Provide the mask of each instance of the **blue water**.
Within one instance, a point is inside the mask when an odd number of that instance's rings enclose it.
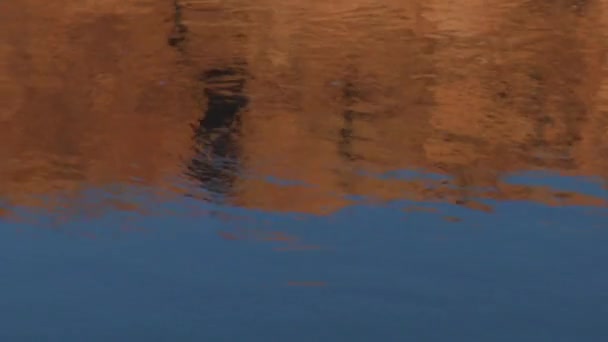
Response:
[[[48,222],[42,214],[30,223],[2,222],[0,243],[2,291],[0,298],[0,341],[434,341],[602,341],[608,334],[605,318],[608,313],[608,275],[604,270],[608,254],[608,217],[602,209],[592,211],[583,207],[553,207],[522,201],[485,202],[494,207],[493,214],[446,204],[426,203],[439,212],[404,212],[403,208],[417,203],[397,201],[375,206],[356,205],[327,216],[267,212],[216,206],[186,198],[158,204],[172,214],[149,215],[109,211],[96,219],[75,216],[59,227]],[[280,250],[288,242],[257,239],[224,239],[217,232],[238,234],[239,230],[271,232],[297,237],[298,243],[316,248]],[[127,217],[144,231],[117,230]],[[179,208],[199,207],[209,213],[196,217]],[[566,184],[579,184],[574,178],[554,178]],[[446,222],[441,215],[460,217],[459,222]]]

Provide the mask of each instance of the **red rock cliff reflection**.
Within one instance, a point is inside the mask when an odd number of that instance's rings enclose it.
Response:
[[[487,210],[476,198],[522,199],[551,203],[603,204],[601,200],[575,193],[562,194],[539,187],[507,185],[501,180],[505,173],[543,168],[571,175],[605,176],[607,98],[605,8],[603,1],[560,1],[547,4],[525,1],[500,1],[489,6],[483,1],[465,1],[456,6],[447,1],[402,1],[280,2],[206,1],[167,3],[128,1],[84,2],[25,0],[0,3],[0,38],[9,43],[0,47],[0,188],[3,198],[12,204],[34,205],[37,194],[67,193],[77,197],[83,189],[133,183],[174,191],[175,178],[188,179],[191,194],[196,186],[207,200],[279,211],[329,212],[348,204],[348,195],[364,195],[379,199],[442,200]],[[382,179],[375,174],[404,169],[414,169],[451,176],[446,181]],[[289,185],[266,180],[266,176],[297,182]]]

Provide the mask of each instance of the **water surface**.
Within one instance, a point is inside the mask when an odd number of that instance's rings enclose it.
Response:
[[[8,341],[527,341],[604,341],[608,333],[604,318],[608,313],[608,276],[602,269],[608,257],[608,221],[606,179],[608,172],[608,115],[607,4],[604,0],[516,1],[350,1],[134,0],[78,1],[6,0],[0,3],[0,251],[1,260],[0,339]]]

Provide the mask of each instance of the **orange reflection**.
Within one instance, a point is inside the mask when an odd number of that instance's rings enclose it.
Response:
[[[0,47],[0,195],[7,204],[51,208],[61,202],[94,215],[105,209],[140,212],[138,205],[122,198],[127,185],[154,188],[161,196],[186,194],[209,201],[264,210],[325,214],[351,204],[355,195],[374,201],[401,199],[449,202],[488,212],[493,209],[479,199],[529,200],[554,205],[575,204],[603,207],[605,200],[576,192],[566,193],[540,187],[505,184],[502,178],[511,171],[550,170],[566,175],[598,176],[605,180],[607,173],[608,85],[606,62],[606,5],[604,1],[562,1],[558,3],[500,0],[489,5],[486,1],[339,1],[326,2],[226,1],[167,2],[113,1],[60,1],[24,0],[0,3],[0,39],[8,43]],[[414,169],[445,176],[443,181],[378,177],[388,171]],[[80,202],[83,190],[105,187],[116,198],[100,205]],[[257,238],[284,241],[294,238],[279,235]],[[40,195],[56,197],[54,202],[39,200]],[[226,232],[225,239],[238,239]]]

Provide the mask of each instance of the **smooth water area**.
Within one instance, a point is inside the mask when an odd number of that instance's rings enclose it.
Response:
[[[0,8],[0,341],[605,341],[608,336],[608,274],[603,268],[608,259],[608,58],[608,2],[603,0],[517,1],[377,0],[373,1],[131,0],[80,1],[2,0]]]

